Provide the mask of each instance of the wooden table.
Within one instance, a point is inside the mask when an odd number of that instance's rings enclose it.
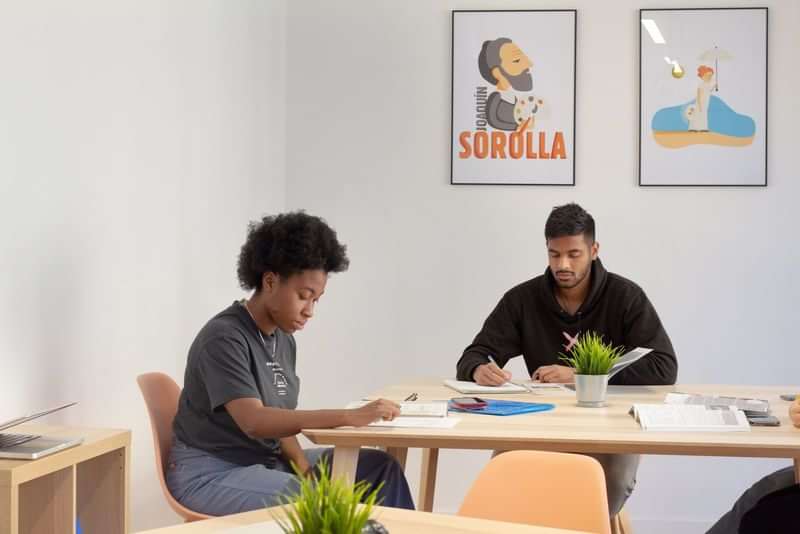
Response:
[[[480,533],[503,534],[581,534],[577,531],[558,529],[495,521],[389,508],[377,507],[373,516],[386,526],[391,534],[474,534]],[[220,532],[230,529],[267,522],[273,519],[273,514],[279,507],[216,518],[172,527],[149,530],[141,534],[203,534]],[[253,533],[261,531],[254,527]]]
[[[85,533],[126,534],[129,528],[129,510],[128,489],[129,485],[130,431],[122,430],[50,426],[37,424],[26,424],[13,428],[15,433],[40,434],[55,437],[69,437],[82,436],[84,440],[82,444],[36,460],[0,460],[0,534],[66,534],[75,532],[75,517],[79,517]]]
[[[650,386],[610,387],[607,408],[577,408],[574,393],[481,395],[488,398],[552,403],[557,406],[553,411],[504,417],[469,414],[451,414],[462,419],[453,429],[389,428],[372,427],[304,430],[304,435],[317,445],[334,445],[333,474],[354,478],[359,446],[383,446],[404,465],[408,448],[423,448],[418,509],[428,511],[432,509],[439,448],[506,450],[528,449],[584,453],[625,453],[710,456],[794,458],[796,474],[800,482],[800,429],[794,428],[788,417],[789,402],[781,400],[778,394],[797,391],[799,387],[700,385],[673,386]],[[693,393],[709,393],[769,399],[773,413],[781,420],[781,427],[755,427],[749,432],[665,432],[643,431],[628,412],[633,403],[662,403],[666,393],[674,391]],[[382,389],[369,397],[402,400],[415,391],[419,396],[419,401],[447,399],[461,395],[440,384],[442,379],[419,379]]]

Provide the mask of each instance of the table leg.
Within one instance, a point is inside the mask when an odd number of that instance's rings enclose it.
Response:
[[[359,447],[336,446],[333,452],[332,479],[341,476],[345,478],[350,484],[354,484],[359,452]]]
[[[432,512],[433,507],[434,495],[438,462],[438,457],[439,449],[422,449],[422,457],[420,481],[420,488],[417,506],[420,511]]]
[[[393,457],[399,464],[404,471],[406,464],[408,449],[404,447],[387,447],[386,452]]]

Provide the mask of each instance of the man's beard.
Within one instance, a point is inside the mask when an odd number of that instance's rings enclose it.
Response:
[[[567,282],[562,282],[556,277],[557,272],[553,274],[553,278],[557,286],[562,289],[572,289],[576,287],[585,280],[591,269],[591,267],[582,272],[573,272],[574,276],[574,280]]]
[[[527,92],[531,91],[533,86],[532,81],[532,76],[529,68],[515,76],[509,74],[501,66],[500,69],[502,73],[506,78],[514,90],[522,92]]]

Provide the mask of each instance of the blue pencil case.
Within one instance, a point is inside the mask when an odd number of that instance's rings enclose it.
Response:
[[[553,410],[555,406],[549,403],[534,403],[526,402],[485,399],[486,406],[482,408],[456,408],[451,401],[448,404],[448,409],[454,412],[504,416]]]

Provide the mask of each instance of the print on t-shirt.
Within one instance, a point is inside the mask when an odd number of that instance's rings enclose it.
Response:
[[[284,371],[280,364],[276,362],[266,362],[267,367],[273,372],[273,383],[279,396],[286,396],[288,393],[288,382],[284,373]]]
[[[562,335],[566,338],[567,342],[563,347],[566,353],[569,353],[578,341],[580,336],[580,331],[575,334],[574,336],[570,336],[568,332],[564,331],[563,330]]]

